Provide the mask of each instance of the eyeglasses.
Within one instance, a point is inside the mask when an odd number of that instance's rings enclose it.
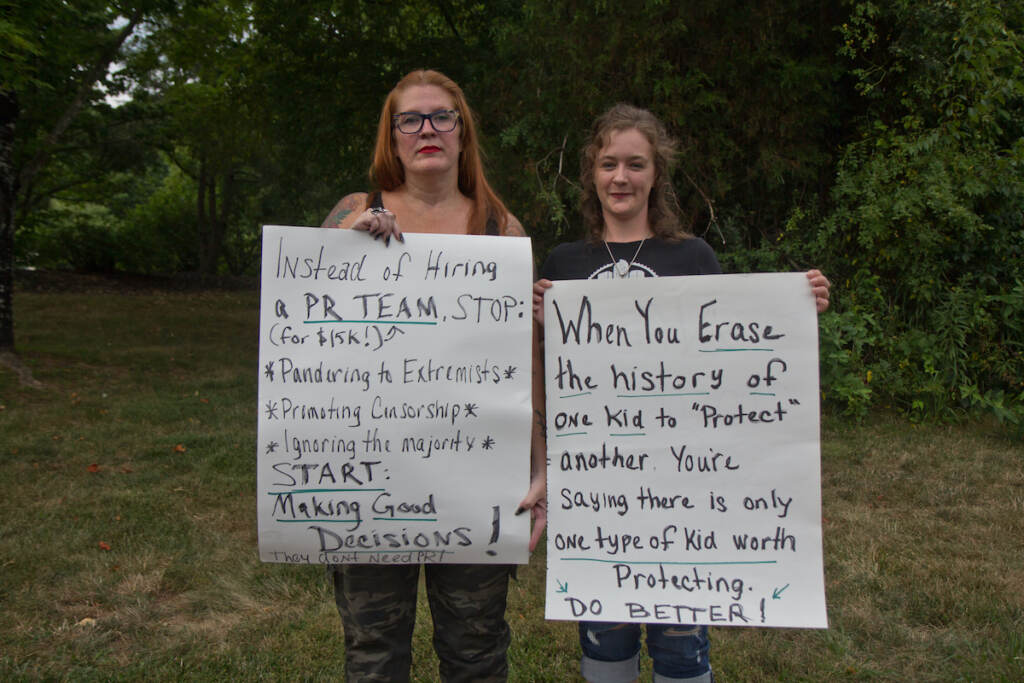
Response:
[[[427,114],[416,112],[400,112],[392,117],[394,127],[404,134],[418,134],[422,129],[425,121],[429,120],[434,130],[439,133],[451,132],[456,126],[459,119],[459,112],[455,110],[440,110]]]

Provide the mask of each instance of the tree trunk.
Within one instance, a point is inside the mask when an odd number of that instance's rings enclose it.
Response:
[[[201,153],[197,183],[197,218],[199,245],[199,271],[201,275],[206,276],[216,274],[220,251],[221,236],[217,208],[217,177],[206,160],[205,155]]]
[[[206,207],[207,175],[205,157],[200,153],[197,176],[196,197],[197,253],[200,273],[205,272],[206,264],[206,245],[208,228],[207,227]]]
[[[14,350],[13,309],[14,241],[14,212],[17,187],[17,177],[13,162],[13,150],[15,126],[20,112],[16,93],[0,90],[0,352]]]
[[[213,276],[217,274],[220,250],[220,234],[217,205],[217,173],[208,173],[207,210],[207,226],[208,230],[206,247],[204,276]]]
[[[220,198],[220,214],[216,221],[218,236],[217,246],[218,250],[217,254],[218,262],[223,255],[232,274],[236,274],[229,257],[230,249],[225,249],[224,245],[228,235],[230,220],[234,210],[236,195],[235,171],[230,169],[224,175]]]

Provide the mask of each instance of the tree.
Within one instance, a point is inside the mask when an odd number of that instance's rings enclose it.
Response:
[[[81,112],[104,98],[104,91],[97,86],[104,82],[109,69],[144,16],[145,8],[141,5],[122,10],[100,2],[82,2],[73,7],[56,0],[40,0],[32,3],[0,4],[0,32],[8,47],[1,54],[5,67],[0,85],[0,350],[14,350],[13,290],[14,240],[19,204],[42,194],[39,183],[60,142]]]
[[[846,292],[837,302],[838,315],[829,322],[825,343],[849,361],[835,383],[850,390],[843,398],[854,411],[884,400],[917,415],[943,415],[959,409],[984,409],[1006,421],[1024,424],[1024,187],[1024,13],[1022,5],[981,0],[965,3],[902,0],[890,3],[856,2],[850,21],[843,26],[844,48],[866,108],[858,127],[860,138],[845,146],[832,195],[834,205],[814,243],[825,256],[832,275]]]
[[[212,274],[225,264],[234,270],[243,266],[238,250],[257,243],[259,222],[318,224],[341,194],[366,187],[365,173],[376,127],[377,106],[397,79],[411,68],[436,65],[437,54],[450,53],[456,65],[475,58],[466,20],[486,13],[482,5],[456,2],[442,5],[368,2],[363,0],[288,2],[277,0],[209,0],[184,3],[152,27],[144,49],[131,56],[125,69],[137,83],[136,90],[155,98],[165,115],[161,148],[196,184],[199,268],[202,273]]]
[[[515,177],[518,200],[530,203],[538,212],[523,217],[545,245],[576,232],[574,183],[579,149],[595,116],[620,100],[653,110],[681,142],[683,150],[675,184],[685,211],[693,217],[695,229],[709,238],[720,251],[750,248],[776,239],[795,205],[815,203],[818,211],[827,196],[848,106],[841,65],[832,57],[840,39],[832,29],[846,14],[842,7],[803,0],[767,1],[740,5],[730,2],[674,3],[653,0],[629,4],[527,1],[496,28],[501,65],[494,76],[481,75],[490,87],[484,101],[500,123],[504,155],[510,159],[506,174]],[[568,217],[559,227],[550,218]],[[528,87],[508,87],[518,81]]]

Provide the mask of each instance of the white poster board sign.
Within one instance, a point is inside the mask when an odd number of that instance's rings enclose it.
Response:
[[[297,563],[526,563],[529,519],[513,515],[530,483],[531,248],[528,238],[406,234],[404,244],[392,240],[390,247],[354,231],[274,226],[263,227],[257,460],[259,549],[262,561]]]
[[[756,626],[826,627],[821,527],[817,326],[814,298],[803,273],[558,281],[545,294],[545,334],[549,510],[548,523],[546,613],[548,619]]]

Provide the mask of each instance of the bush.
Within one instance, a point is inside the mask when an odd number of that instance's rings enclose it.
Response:
[[[836,285],[833,320],[822,323],[825,354],[823,374],[842,387],[836,396],[847,410],[858,412],[863,401],[898,405],[916,417],[949,417],[964,411],[984,410],[1013,425],[1024,421],[1024,290],[1020,277],[1024,267],[1024,80],[1020,67],[1024,39],[1014,31],[1022,16],[1004,15],[991,3],[919,3],[906,0],[864,12],[849,30],[848,53],[856,59],[884,60],[885,68],[859,71],[862,92],[880,103],[871,107],[863,138],[845,148],[832,194],[833,208],[811,243]],[[862,373],[871,392],[855,391],[844,367]],[[883,34],[897,37],[883,47],[874,42]],[[899,89],[900,99],[880,90]]]
[[[121,268],[127,271],[151,274],[193,271],[198,268],[198,232],[195,209],[195,183],[175,167],[169,167],[163,180],[156,191],[130,211],[124,221],[124,241],[132,246],[123,253]]]
[[[116,268],[123,244],[120,238],[121,223],[107,207],[94,203],[75,204],[53,200],[49,207],[33,214],[31,223],[19,230],[17,245],[17,260],[21,265],[49,269],[69,269],[85,272],[113,272]]]

